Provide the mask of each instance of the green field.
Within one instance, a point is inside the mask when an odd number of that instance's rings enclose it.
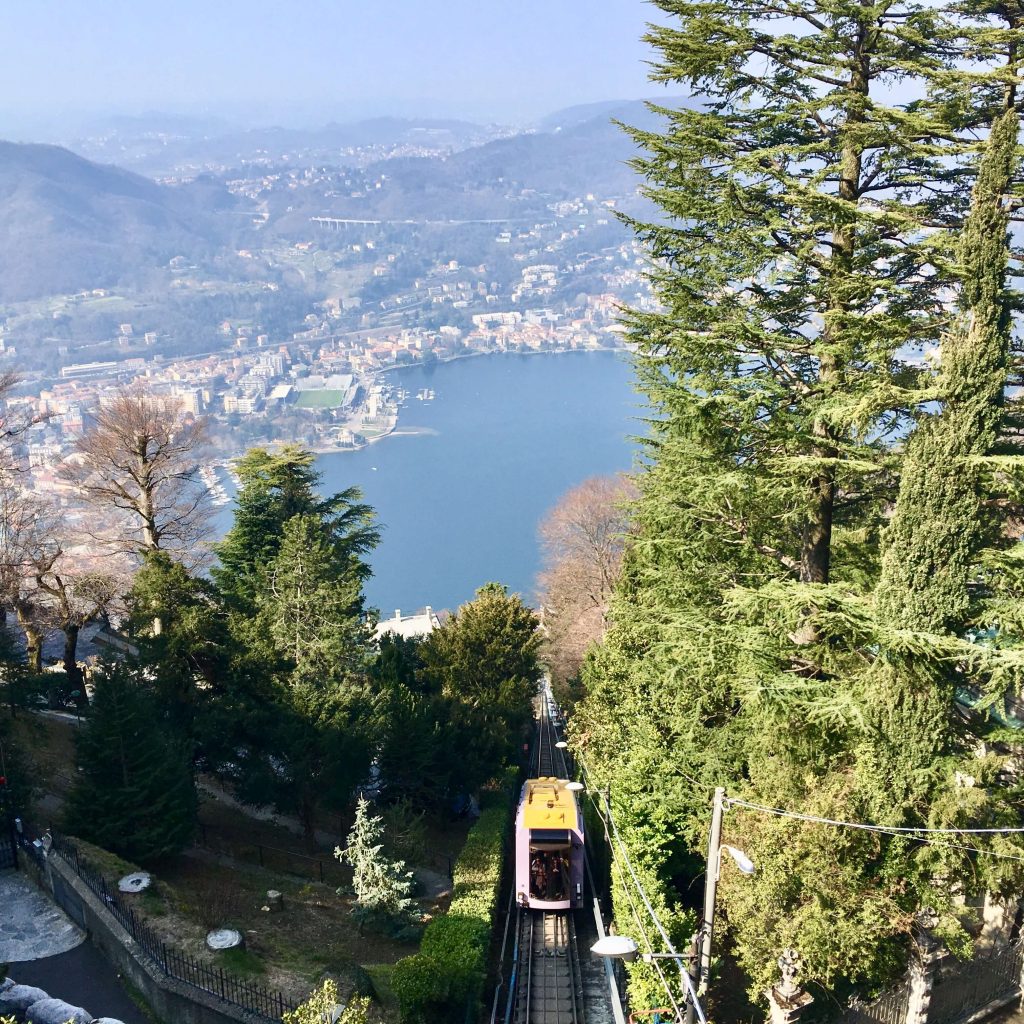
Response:
[[[296,402],[297,408],[310,409],[328,409],[342,407],[346,393],[341,390],[324,389],[322,390],[309,390],[300,392]]]

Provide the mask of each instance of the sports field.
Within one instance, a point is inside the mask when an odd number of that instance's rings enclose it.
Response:
[[[312,409],[328,409],[337,408],[343,405],[346,393],[342,390],[328,389],[308,390],[299,392],[296,402],[297,408]]]

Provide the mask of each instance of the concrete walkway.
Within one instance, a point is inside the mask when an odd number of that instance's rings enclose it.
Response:
[[[149,1024],[154,1019],[143,1014],[123,989],[120,977],[94,946],[87,942],[68,952],[27,963],[12,963],[9,968],[9,975],[18,982],[43,989],[51,996],[85,1008],[102,1017],[109,1017],[130,1024]]]
[[[28,961],[64,953],[81,944],[85,938],[85,933],[70,921],[64,913],[25,876],[13,871],[0,872],[0,950],[0,962]]]

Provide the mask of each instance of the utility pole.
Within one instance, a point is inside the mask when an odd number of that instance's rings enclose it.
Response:
[[[712,940],[721,846],[721,832],[725,793],[724,787],[717,787],[714,792],[712,816],[705,876],[705,890],[703,916],[699,929],[693,939],[693,957],[690,961],[689,974],[692,990],[702,997],[706,994],[710,972]],[[686,1003],[685,1024],[694,1024],[694,1004],[692,996]]]
[[[724,787],[716,787],[714,795],[713,810],[707,861],[701,947],[700,953],[698,993],[703,996],[707,990],[711,963],[711,951],[718,877],[719,873],[721,837],[725,792]]]

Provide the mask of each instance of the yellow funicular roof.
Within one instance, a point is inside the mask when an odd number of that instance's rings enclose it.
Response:
[[[573,792],[566,788],[568,781],[550,778],[527,779],[523,818],[523,826],[529,829],[577,829],[577,807]]]

